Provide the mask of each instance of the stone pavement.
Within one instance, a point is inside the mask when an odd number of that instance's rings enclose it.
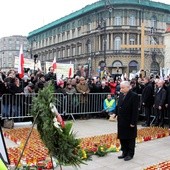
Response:
[[[167,137],[142,143],[136,145],[136,152],[134,157],[132,160],[128,161],[121,160],[117,158],[121,153],[122,152],[110,153],[104,157],[102,157],[92,156],[92,161],[86,161],[87,165],[83,165],[79,168],[72,167],[66,166],[63,167],[63,170],[119,170],[141,170],[151,165],[156,164],[163,161],[170,160],[170,136],[168,137]],[[90,119],[88,120],[76,120],[74,123],[73,128],[74,132],[76,132],[77,137],[88,137],[98,135],[113,133],[117,131],[117,123],[115,122],[111,122],[105,119]],[[8,140],[6,139],[5,138],[7,147],[15,146],[14,145],[14,144]],[[60,168],[56,166],[55,170],[60,170]],[[137,128],[141,128],[140,124]]]

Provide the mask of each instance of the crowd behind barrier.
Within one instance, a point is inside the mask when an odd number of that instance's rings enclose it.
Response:
[[[139,115],[145,117],[145,125],[148,126],[153,123],[153,120],[158,120],[159,115],[164,116],[165,113],[165,119],[169,119],[169,128],[170,126],[170,75],[166,79],[162,84],[160,76],[142,77],[138,76],[130,80],[125,76],[112,77],[105,66],[104,69],[101,73],[99,68],[98,76],[92,77],[88,77],[83,67],[79,67],[74,76],[70,78],[70,77],[62,78],[58,79],[52,67],[50,67],[49,72],[45,74],[40,70],[31,74],[30,75],[27,71],[22,79],[14,70],[11,70],[6,74],[0,71],[0,95],[1,105],[0,103],[1,117],[3,119],[12,118],[16,119],[17,118],[21,121],[25,118],[32,118],[30,111],[32,106],[32,98],[37,95],[38,91],[42,89],[50,83],[54,86],[54,94],[56,97],[58,102],[56,103],[59,113],[64,116],[70,116],[73,118],[82,115],[89,115],[93,113],[98,113],[98,117],[104,113],[103,106],[104,99],[106,99],[107,94],[110,94],[117,100],[120,93],[120,85],[121,81],[125,80],[130,81],[131,90],[139,95],[139,106],[138,104],[139,111]],[[160,101],[161,105],[157,105]]]
[[[79,93],[71,94],[69,94],[55,93],[56,101],[56,105],[58,110],[61,115],[66,116],[72,116],[73,120],[75,115],[92,114],[99,113],[99,114],[103,112],[103,102],[106,97],[107,97],[108,93],[90,93],[87,95],[83,95]],[[23,94],[18,94],[12,95],[8,94],[4,94],[1,99],[1,119],[13,118],[14,119],[18,118],[21,122],[23,117],[24,118],[32,117],[31,114],[32,101],[33,97],[35,97],[38,95],[35,93],[27,95]],[[143,107],[141,105],[141,95],[137,95],[139,96],[139,106],[138,104],[139,112],[139,116],[145,116],[145,112]],[[152,120],[154,120],[154,109],[152,109]],[[165,111],[165,119],[168,119],[167,111]],[[113,97],[116,99],[117,101],[117,97]]]

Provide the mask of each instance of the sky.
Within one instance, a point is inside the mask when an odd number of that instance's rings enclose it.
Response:
[[[34,30],[43,26],[44,25],[54,21],[60,18],[78,10],[86,6],[87,5],[97,1],[99,0],[4,0],[1,2],[0,19],[0,38],[7,36],[15,35],[19,35],[28,36],[28,33]],[[156,0],[154,1],[170,4],[170,0]]]

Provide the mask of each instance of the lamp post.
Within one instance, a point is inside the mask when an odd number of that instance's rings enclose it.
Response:
[[[106,38],[106,20],[104,20],[104,35],[103,39],[104,43],[104,61],[106,67],[106,45],[107,41]]]
[[[88,76],[90,79],[91,75],[91,57],[89,57],[88,60]]]
[[[107,40],[107,36],[106,29],[107,25],[106,27],[106,21],[108,18],[108,17],[104,18],[102,17],[100,22],[102,22],[98,25],[97,29],[101,29],[103,32],[103,51],[104,65],[106,68],[106,54]],[[110,1],[111,0],[104,0],[105,2],[105,11],[108,11],[109,12],[109,16],[110,16],[110,14],[112,11],[112,7]]]

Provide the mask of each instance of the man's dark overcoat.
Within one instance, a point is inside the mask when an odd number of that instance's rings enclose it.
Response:
[[[119,99],[117,107],[118,125],[118,138],[121,139],[132,139],[137,137],[137,127],[138,109],[138,95],[130,90],[125,97],[121,92]],[[135,125],[135,127],[130,127],[130,125]]]

